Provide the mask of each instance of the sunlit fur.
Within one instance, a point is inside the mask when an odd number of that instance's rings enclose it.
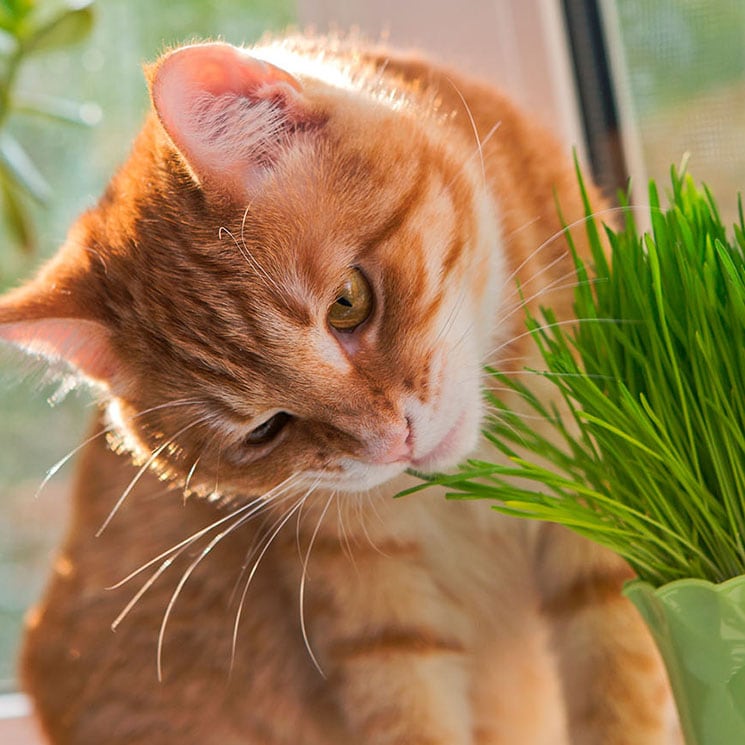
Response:
[[[154,106],[128,159],[96,206],[79,219],[59,253],[30,283],[0,300],[0,338],[52,359],[65,359],[99,388],[105,413],[80,458],[72,525],[45,598],[30,616],[22,674],[52,743],[131,745],[541,745],[649,745],[667,742],[667,689],[655,653],[634,611],[618,593],[629,572],[619,560],[555,527],[518,523],[492,514],[486,504],[447,502],[437,489],[393,501],[392,496],[414,481],[405,472],[449,469],[479,447],[485,363],[513,371],[540,366],[524,329],[521,297],[571,318],[572,266],[554,201],[557,195],[568,223],[584,215],[570,161],[550,137],[488,86],[420,59],[335,39],[295,38],[265,45],[248,53],[217,44],[174,50],[147,70]],[[351,266],[362,271],[375,298],[370,318],[350,333],[331,328],[326,313]],[[280,411],[293,416],[275,440],[252,446],[245,437]],[[579,252],[586,250],[581,228],[574,231]]]

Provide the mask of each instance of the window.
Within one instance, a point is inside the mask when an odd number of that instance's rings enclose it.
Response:
[[[559,135],[569,148],[573,145],[582,146],[583,139],[563,14],[559,3],[543,0],[466,0],[456,3],[439,0],[404,3],[394,0],[367,2],[363,0],[297,0],[299,22],[319,27],[358,28],[367,39],[383,41],[405,49],[419,49],[436,58],[479,75],[499,86]]]
[[[646,176],[665,184],[671,164],[679,164],[687,154],[689,169],[696,180],[706,182],[717,197],[725,219],[731,222],[736,218],[736,195],[745,185],[745,150],[743,143],[745,120],[745,4],[737,0],[603,0],[600,4],[621,119],[621,129],[631,175],[640,186],[636,198],[643,202]]]

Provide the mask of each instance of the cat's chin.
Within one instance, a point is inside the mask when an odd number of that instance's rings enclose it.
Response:
[[[404,461],[387,464],[370,464],[348,458],[341,463],[341,470],[334,473],[310,473],[305,476],[322,488],[331,489],[343,493],[358,493],[368,491],[384,484],[396,478],[402,474],[410,467],[409,463]]]

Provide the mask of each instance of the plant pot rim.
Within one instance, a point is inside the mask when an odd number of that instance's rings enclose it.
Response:
[[[647,581],[638,578],[628,581],[623,588],[624,595],[628,596],[636,592],[650,592],[662,598],[681,589],[698,587],[708,592],[712,591],[726,593],[733,588],[745,583],[745,573],[728,579],[722,582],[715,582],[705,579],[692,577],[679,579],[657,586]]]

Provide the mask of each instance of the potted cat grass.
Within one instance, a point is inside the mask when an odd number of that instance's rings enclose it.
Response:
[[[494,411],[484,434],[506,456],[508,466],[470,460],[457,475],[434,477],[456,498],[487,498],[500,501],[494,508],[505,514],[560,523],[624,556],[639,576],[624,589],[649,626],[667,666],[687,745],[732,745],[745,742],[745,385],[745,219],[740,205],[740,222],[730,240],[709,191],[699,192],[690,177],[673,172],[671,206],[663,212],[654,184],[650,188],[652,232],[639,238],[629,209],[623,232],[606,231],[611,250],[606,260],[597,226],[589,219],[588,231],[592,247],[593,273],[577,258],[576,325],[570,330],[556,323],[550,310],[543,310],[541,320],[528,316],[528,324],[547,367],[543,374],[565,401],[570,423],[535,397],[521,378],[493,372],[500,385],[515,391],[536,415],[548,423],[553,436],[544,437],[496,397],[489,396]]]

